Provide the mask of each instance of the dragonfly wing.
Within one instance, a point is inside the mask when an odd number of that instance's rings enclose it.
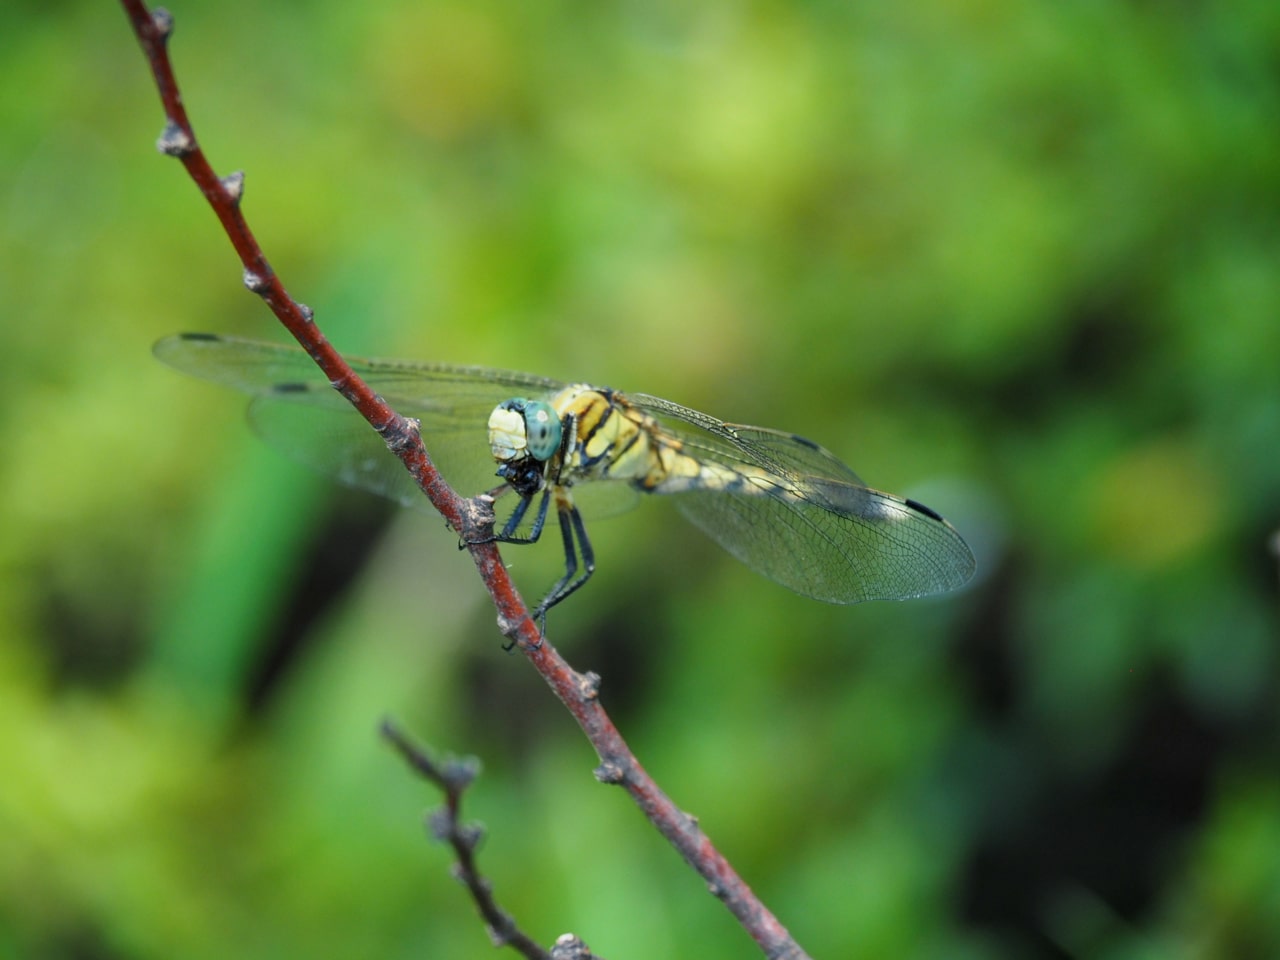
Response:
[[[308,356],[298,348],[212,334],[184,333],[166,337],[153,345],[153,354],[161,361],[185,373],[251,394],[269,393],[282,383],[324,380]]]
[[[974,559],[967,545],[950,524],[925,506],[868,488],[850,468],[824,448],[800,436],[766,428],[726,423],[662,399],[639,395],[629,400],[661,420],[663,429],[682,443],[682,451],[705,462],[714,462],[743,473],[751,481],[738,486],[677,493],[675,502],[686,517],[747,566],[803,595],[834,603],[852,603],[873,599],[901,599],[949,591],[965,583],[973,573]]]
[[[153,349],[158,358],[181,371],[253,395],[249,417],[256,432],[267,442],[295,460],[347,484],[414,505],[425,505],[413,480],[370,427],[330,385],[304,351],[297,347],[208,334],[182,334],[162,339]],[[401,415],[417,418],[432,460],[457,492],[467,497],[499,485],[485,437],[487,420],[495,405],[516,395],[540,396],[564,388],[559,381],[513,372],[443,365],[355,359],[351,367]]]
[[[720,490],[697,490],[675,496],[680,511],[715,541],[753,570],[803,595],[831,603],[848,604],[874,599],[904,599],[949,591],[968,581],[974,569],[974,558],[959,534],[942,517],[909,501],[856,484],[815,477],[798,486],[799,497],[779,486],[775,493]]]
[[[290,401],[291,394],[258,396],[251,402],[248,414],[253,430],[267,443],[295,461],[344,484],[395,500],[399,504],[429,510],[429,503],[404,465],[389,451],[382,439],[354,409],[330,390],[335,405],[331,409],[318,404]],[[473,427],[467,430],[449,429],[424,431],[433,462],[453,488],[466,497],[500,485],[493,460],[482,435]]]
[[[627,400],[660,420],[666,432],[679,439],[691,455],[726,464],[748,464],[780,476],[795,478],[815,476],[851,484],[866,486],[849,467],[820,445],[798,435],[761,427],[726,423],[681,405],[645,395],[628,395]]]
[[[482,426],[495,405],[514,396],[540,396],[564,389],[564,382],[517,372],[475,367],[357,358],[346,358],[355,372],[404,416],[417,416],[423,412],[471,423],[478,416]],[[179,371],[254,395],[291,391],[307,395],[293,398],[295,402],[328,405],[334,394],[320,370],[300,347],[218,335],[186,333],[165,337],[152,348],[156,357]]]

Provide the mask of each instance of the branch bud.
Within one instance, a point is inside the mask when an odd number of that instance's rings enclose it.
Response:
[[[245,286],[249,291],[262,296],[266,293],[268,284],[266,277],[246,267],[243,274],[243,282]]]
[[[152,13],[151,18],[158,38],[162,43],[166,43],[172,34],[174,27],[174,19],[172,15],[166,8],[156,7]]]
[[[171,119],[168,119],[156,144],[158,151],[165,155],[180,158],[187,156],[195,149],[194,139],[181,126]]]
[[[220,178],[220,183],[235,205],[239,205],[243,195],[244,182],[245,176],[243,171],[236,171],[224,177]]]
[[[595,768],[593,774],[600,783],[614,785],[623,783],[625,775],[622,765],[614,761],[605,761]]]

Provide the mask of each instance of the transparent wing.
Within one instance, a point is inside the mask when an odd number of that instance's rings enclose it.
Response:
[[[291,393],[277,397],[266,395],[253,398],[247,414],[254,430],[263,440],[290,458],[344,484],[392,499],[401,504],[428,511],[432,508],[403,464],[389,451],[381,438],[350,405],[325,385],[328,395]],[[488,452],[483,421],[467,430],[429,429],[424,423],[423,434],[433,461],[457,492],[467,497],[499,485],[493,458]]]
[[[961,537],[944,519],[905,500],[864,487],[819,481],[803,489],[804,499],[789,500],[724,491],[693,491],[680,495],[676,502],[683,515],[751,569],[801,594],[827,602],[845,604],[874,599],[904,599],[949,591],[963,585],[973,575],[974,558]]]
[[[427,507],[412,478],[365,421],[332,388],[309,357],[298,347],[206,334],[180,334],[160,340],[153,349],[157,358],[181,371],[253,395],[248,415],[256,433],[289,457],[343,482],[411,505]],[[562,382],[508,371],[379,360],[351,360],[357,373],[400,414],[417,418],[434,462],[451,485],[465,497],[499,485],[486,439],[486,422],[495,405],[516,395],[541,396],[563,389]]]
[[[903,599],[948,591],[964,584],[973,575],[974,557],[962,538],[942,517],[923,505],[869,488],[848,467],[823,448],[801,437],[765,428],[726,424],[706,415],[657,398],[637,394],[626,400],[661,420],[664,430],[681,441],[685,452],[705,462],[714,461],[749,475],[753,481],[738,488],[685,491],[676,496],[677,506],[685,516],[749,568],[803,595],[834,603],[853,603],[873,599]]]
[[[816,476],[864,486],[854,471],[823,447],[801,436],[768,428],[726,423],[710,416],[672,402],[642,394],[627,394],[624,400],[657,418],[670,434],[680,439],[688,452],[713,461],[730,464],[746,464],[787,477]]]
[[[483,425],[495,404],[518,394],[539,395],[564,389],[564,382],[521,373],[476,367],[369,359],[347,358],[360,376],[405,415],[426,415],[439,420],[468,421],[479,415]],[[334,393],[312,360],[300,347],[204,333],[183,333],[164,338],[153,347],[154,356],[180,371],[251,394],[268,395],[315,390],[338,407],[346,403]]]

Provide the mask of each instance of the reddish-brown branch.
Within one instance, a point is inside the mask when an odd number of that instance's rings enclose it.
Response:
[[[360,379],[317,327],[311,310],[291,297],[268,262],[239,208],[244,175],[237,173],[219,179],[200,148],[186,112],[166,48],[174,20],[163,8],[150,13],[142,0],[121,0],[153,73],[167,121],[157,145],[161,151],[179,159],[219,219],[243,266],[245,286],[261,297],[338,390],[364,416],[411,473],[427,497],[464,540],[497,609],[500,630],[517,645],[576,719],[602,761],[595,774],[601,781],[621,785],[660,832],[669,840],[773,960],[800,960],[806,956],[784,928],[751,891],[697,825],[697,821],[677,808],[640,765],[596,697],[598,677],[577,673],[542,636],[510,578],[495,544],[478,542],[492,526],[492,513],[482,499],[465,500],[448,487],[433,465],[419,436],[416,423],[398,415]]]

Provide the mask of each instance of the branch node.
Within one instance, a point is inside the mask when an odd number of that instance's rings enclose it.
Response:
[[[507,933],[497,928],[491,924],[486,923],[485,928],[492,945],[499,948],[510,945],[511,939]]]
[[[299,311],[304,321],[308,324],[314,324],[314,310],[307,305],[299,302],[297,305]]]
[[[438,842],[447,842],[453,833],[454,823],[452,814],[444,808],[438,808],[431,811],[426,818],[426,824],[428,832],[432,839]]]
[[[395,416],[377,429],[390,451],[400,458],[404,451],[413,447],[420,441],[420,420]]]
[[[587,700],[594,700],[598,699],[599,690],[601,682],[600,676],[593,671],[589,671],[585,673],[577,675],[577,683],[580,694]]]
[[[594,956],[587,945],[574,934],[566,933],[558,937],[550,952],[551,960],[594,960]]]
[[[224,177],[220,178],[220,183],[234,204],[238,207],[242,199],[243,194],[245,175],[243,171],[235,171]]]
[[[616,785],[623,783],[626,775],[624,766],[613,760],[606,760],[596,767],[593,774],[600,783]]]
[[[458,825],[455,831],[458,843],[467,849],[473,851],[478,848],[485,835],[484,827],[477,823]]]
[[[484,543],[492,540],[493,528],[495,518],[494,499],[491,495],[482,493],[463,501],[461,508],[461,528],[459,532],[465,544]]]
[[[460,758],[449,757],[441,766],[440,773],[442,779],[449,788],[455,792],[460,793],[469,787],[479,774],[481,767],[480,760],[472,755]]]
[[[264,275],[245,267],[243,274],[243,281],[244,285],[249,291],[264,297],[268,289],[268,278]]]
[[[170,118],[166,122],[161,134],[156,142],[157,151],[165,155],[181,159],[191,154],[195,149],[195,142],[192,136],[179,124]]]
[[[171,13],[164,7],[156,7],[151,14],[151,18],[157,37],[162,43],[166,43],[172,34],[174,27],[174,19]]]
[[[508,617],[500,614],[497,620],[497,626],[501,635],[508,639],[508,643],[503,646],[504,651],[511,652],[519,646],[519,626],[523,622],[520,618]]]

